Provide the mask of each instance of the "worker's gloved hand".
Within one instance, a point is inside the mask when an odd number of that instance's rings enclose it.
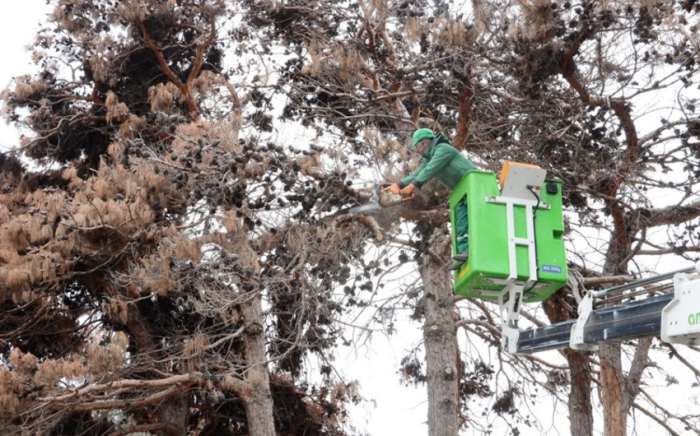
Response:
[[[415,185],[411,184],[408,185],[399,191],[399,194],[405,197],[408,196],[412,195],[413,192],[415,188]]]
[[[392,184],[382,189],[382,192],[390,192],[394,194],[400,194],[401,189],[397,183],[392,183]]]

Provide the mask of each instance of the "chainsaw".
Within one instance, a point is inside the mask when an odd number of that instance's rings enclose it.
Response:
[[[403,196],[399,194],[395,194],[389,191],[382,190],[390,184],[376,184],[374,190],[376,201],[369,202],[359,206],[353,207],[347,210],[346,213],[355,214],[362,214],[375,212],[384,209],[399,205],[412,200],[416,196],[412,195],[408,196]]]

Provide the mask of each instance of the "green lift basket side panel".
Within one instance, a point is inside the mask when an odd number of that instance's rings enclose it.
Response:
[[[453,189],[449,199],[452,228],[452,239],[453,251],[457,248],[456,221],[456,205],[466,198],[468,207],[469,235],[469,258],[460,270],[455,271],[455,291],[457,295],[497,301],[497,297],[492,293],[502,291],[509,274],[508,237],[506,205],[487,201],[487,198],[501,196],[495,174],[491,172],[472,171],[467,173],[457,186]],[[535,230],[538,276],[537,284],[523,295],[523,302],[535,302],[542,301],[562,287],[567,281],[567,272],[565,250],[563,238],[563,223],[561,189],[561,181],[546,180],[539,193],[541,204],[549,205],[549,209],[537,208],[535,215]],[[516,249],[517,269],[517,280],[527,280],[529,272],[528,247],[518,245]],[[522,206],[514,206],[515,238],[527,238],[526,208]],[[556,193],[548,193],[547,184],[556,184]]]

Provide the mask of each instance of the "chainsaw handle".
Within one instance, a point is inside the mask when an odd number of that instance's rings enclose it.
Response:
[[[399,192],[398,192],[400,189],[398,185],[399,184],[393,183],[390,184],[386,183],[385,184],[377,185],[377,190],[380,192],[390,192],[393,194],[399,194]]]
[[[396,183],[383,183],[385,184],[375,185],[375,189],[379,192],[391,192],[395,194],[398,194],[398,192],[394,192],[390,189],[392,185],[396,185]],[[412,200],[415,198],[415,194],[410,194],[407,196],[402,196],[402,202],[407,202]]]
[[[394,192],[390,189],[388,189],[392,186],[397,184],[376,184],[375,189],[376,197],[380,206],[383,208],[389,207],[401,204],[412,200],[416,197],[412,194],[404,196]]]

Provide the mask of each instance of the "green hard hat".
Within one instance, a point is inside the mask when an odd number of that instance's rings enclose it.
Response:
[[[413,138],[412,136],[413,141],[412,148],[416,148],[417,144],[421,141],[425,139],[433,139],[435,136],[432,130],[431,130],[427,128],[420,128],[413,133]]]

